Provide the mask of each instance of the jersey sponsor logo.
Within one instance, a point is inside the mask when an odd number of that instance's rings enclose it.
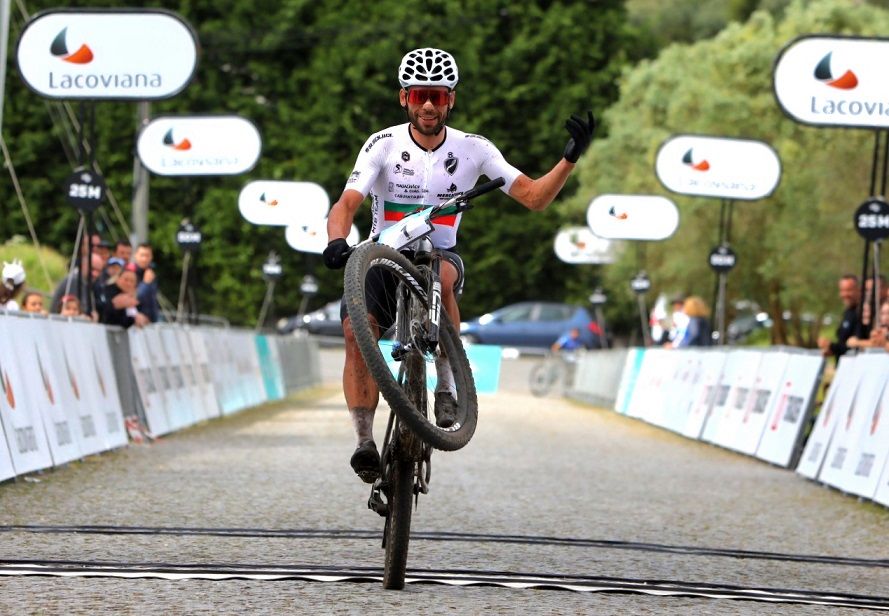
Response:
[[[468,138],[477,139],[485,141],[491,144],[490,140],[483,136],[475,134],[468,134],[468,133],[464,135],[464,138]]]
[[[451,192],[456,192],[457,190],[457,188],[455,184],[453,183],[449,186],[448,191]]]
[[[393,192],[395,187],[393,182],[388,182],[387,189],[389,193]]]
[[[384,203],[384,220],[387,222],[398,222],[408,215],[419,210],[428,208],[433,206],[420,203],[397,203],[386,201]],[[447,215],[435,219],[433,224],[436,226],[456,226],[457,215]]]
[[[368,153],[377,142],[382,139],[392,137],[392,133],[382,133],[374,136],[370,143],[365,147],[365,153]]]
[[[401,158],[404,162],[408,162],[410,159],[410,155],[407,151],[403,151],[401,154]]]
[[[353,170],[349,177],[347,183],[351,184],[355,182],[359,179],[360,175],[360,171],[357,170]]]
[[[404,167],[400,164],[396,164],[393,170],[393,174],[401,174],[405,176],[414,176],[414,170]]]
[[[448,155],[444,162],[445,169],[448,174],[452,175],[456,172],[458,165],[458,159],[454,156],[452,152],[448,152]]]

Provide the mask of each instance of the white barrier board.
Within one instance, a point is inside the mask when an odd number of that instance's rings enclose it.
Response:
[[[163,376],[161,381],[168,410],[167,416],[171,430],[176,431],[193,424],[194,422],[189,400],[184,391],[184,383],[180,367],[176,364],[171,356],[170,346],[174,343],[173,332],[164,327],[146,327],[145,332],[145,339],[151,355],[151,360],[158,368],[158,372]]]
[[[84,334],[88,336],[93,367],[97,378],[93,383],[103,419],[103,427],[105,431],[106,444],[110,449],[125,446],[128,440],[124,422],[124,415],[108,339],[108,333],[104,327],[84,324]]]
[[[211,415],[204,409],[203,397],[197,373],[197,363],[194,358],[191,345],[188,338],[188,333],[181,327],[175,327],[173,331],[178,353],[179,364],[182,372],[185,385],[186,395],[188,397],[195,421],[202,421],[208,419]]]
[[[741,410],[755,378],[761,356],[760,352],[733,349],[729,351],[727,360],[721,376],[713,406],[706,421],[701,437],[703,441],[720,444],[717,440],[722,434],[735,428],[740,422],[741,411],[737,407],[740,402]]]
[[[0,340],[5,341],[0,346],[0,419],[3,425],[9,452],[16,474],[20,475],[51,467],[52,459],[44,428],[43,419],[35,397],[41,393],[28,386],[34,384],[26,375],[23,368],[25,364],[18,359],[19,353],[31,353],[31,339],[16,327],[20,321],[19,317],[0,318]]]
[[[793,462],[793,457],[815,395],[819,383],[824,361],[818,353],[792,353],[785,369],[783,377],[783,384],[778,394],[769,404],[767,414],[768,420],[756,451],[756,457],[783,467],[789,467]]]
[[[885,387],[880,402],[875,410],[875,414],[872,420],[871,431],[868,443],[881,443],[874,449],[876,458],[874,465],[878,472],[882,467],[882,472],[879,477],[873,495],[874,500],[889,507],[889,387]]]
[[[33,401],[40,410],[54,466],[58,466],[81,457],[77,426],[78,418],[74,408],[66,394],[62,375],[56,372],[51,361],[52,352],[47,340],[47,330],[50,326],[49,321],[34,319],[17,319],[15,326],[17,333],[24,340],[19,347],[22,351],[19,355]]]
[[[194,329],[187,330],[188,340],[195,363],[195,369],[199,384],[200,393],[205,416],[210,417],[220,417],[220,408],[213,385],[211,374],[209,368],[209,358],[202,333]]]
[[[648,420],[647,418],[659,415],[663,397],[664,388],[670,373],[669,366],[671,359],[669,352],[663,349],[646,349],[643,358],[639,373],[628,408],[627,416]]]
[[[768,411],[781,392],[781,388],[784,382],[783,377],[790,359],[790,354],[779,351],[763,352],[751,392],[748,396],[735,433],[726,439],[725,444],[729,448],[752,456],[756,453],[762,436],[769,419]]]
[[[878,427],[880,403],[889,373],[889,358],[884,354],[865,353],[857,358],[861,375],[854,401],[845,417],[837,417],[837,423],[818,480],[848,492],[871,498],[875,492],[876,482],[869,482],[867,478],[876,476],[882,470],[873,468],[876,454],[889,447],[889,441],[880,442],[873,438],[872,429]]]
[[[728,359],[729,351],[707,350],[703,360],[702,369],[695,386],[685,424],[681,431],[685,436],[695,439],[699,439],[720,391],[719,386],[722,378],[722,374]]]
[[[797,472],[811,479],[817,479],[828,450],[835,427],[839,421],[845,421],[854,401],[860,380],[861,372],[857,357],[845,355],[840,358],[835,376],[807,442],[797,468]]]
[[[673,386],[670,389],[665,416],[664,426],[671,431],[678,433],[683,433],[696,398],[699,384],[703,376],[706,353],[699,350],[690,349],[673,351],[679,355],[679,360]]]
[[[156,367],[152,363],[144,330],[140,328],[132,327],[128,330],[129,345],[132,365],[139,394],[145,414],[148,429],[151,435],[160,436],[168,433],[172,430],[167,415],[166,403],[161,385],[161,379]]]
[[[627,414],[629,405],[632,398],[644,358],[644,350],[640,348],[632,348],[628,350],[615,402],[615,411],[623,415]]]

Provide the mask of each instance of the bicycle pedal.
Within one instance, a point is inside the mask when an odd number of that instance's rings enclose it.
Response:
[[[379,489],[373,489],[368,501],[368,508],[377,513],[382,517],[386,517],[388,514],[388,504],[383,500]]]

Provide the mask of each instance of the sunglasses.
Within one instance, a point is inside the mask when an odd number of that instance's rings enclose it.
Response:
[[[434,106],[443,106],[448,104],[450,91],[427,88],[412,88],[408,90],[408,103],[415,105],[424,105],[428,99]]]

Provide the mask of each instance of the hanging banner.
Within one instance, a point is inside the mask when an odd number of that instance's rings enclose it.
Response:
[[[558,232],[554,241],[554,252],[561,261],[571,264],[609,264],[615,262],[614,242],[595,236],[588,227],[571,227]]]
[[[589,206],[587,212],[587,222],[594,235],[604,239],[622,240],[643,240],[654,241],[667,239],[674,234],[679,224],[679,213],[673,201],[661,196],[604,194],[594,199]]]
[[[44,429],[43,418],[33,395],[41,393],[31,389],[18,356],[28,348],[13,344],[0,344],[0,417],[6,433],[6,443],[0,444],[0,447],[8,447],[16,474],[20,475],[51,467],[52,459]],[[0,318],[0,340],[18,342],[19,338],[15,330],[19,317]]]
[[[327,224],[327,219],[317,219],[303,224],[287,226],[285,233],[285,237],[289,246],[298,251],[317,254],[322,254],[328,243]],[[361,240],[356,226],[352,225],[350,233],[346,240],[352,247]]]
[[[169,11],[142,8],[134,10],[72,9],[54,10],[40,13],[27,23],[19,39],[16,55],[20,73],[27,86],[41,96],[54,99],[127,100],[145,101],[169,98],[183,90],[193,77],[197,62],[197,37],[189,25],[179,16]]]
[[[55,349],[48,339],[47,332],[52,329],[67,324],[35,319],[18,319],[14,324],[17,340],[17,348],[29,350],[19,354],[25,376],[28,381],[28,389],[43,418],[43,422],[54,466],[58,466],[81,457],[77,427],[78,419],[74,406],[66,395],[64,384],[64,375],[56,372],[51,358]]]
[[[248,222],[258,225],[285,226],[306,224],[326,217],[330,208],[330,200],[326,192],[320,185],[310,182],[256,181],[248,183],[241,191],[238,200],[239,211]]]
[[[794,40],[782,50],[777,59],[774,70],[774,91],[778,102],[784,112],[796,121],[806,124],[824,126],[876,128],[889,128],[889,83],[886,79],[886,66],[889,61],[889,39],[875,39],[834,36],[804,36]]]
[[[772,195],[781,177],[781,166],[776,151],[764,142],[730,138],[723,138],[692,135],[679,135],[670,138],[661,145],[657,155],[655,168],[658,179],[667,189],[680,194],[730,199],[755,200]]]
[[[140,132],[137,143],[138,155],[145,167],[155,174],[165,176],[194,176],[237,175],[248,171],[254,167],[260,156],[262,144],[259,132],[249,120],[236,116],[171,116],[156,118]]]

